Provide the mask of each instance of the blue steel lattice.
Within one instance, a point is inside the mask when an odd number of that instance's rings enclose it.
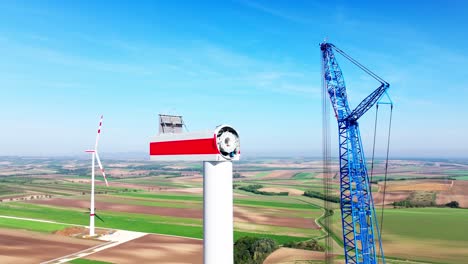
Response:
[[[329,95],[338,123],[340,168],[340,201],[345,257],[346,263],[355,264],[378,264],[376,248],[376,236],[379,238],[378,224],[376,220],[373,200],[370,188],[365,159],[357,120],[374,105],[389,88],[389,84],[360,64],[330,43],[321,43],[323,83]],[[343,75],[334,54],[333,49],[342,54],[381,83],[379,87],[367,97],[352,111],[349,107]],[[381,254],[383,263],[386,263],[382,249]],[[381,240],[377,239],[377,242],[381,245]]]

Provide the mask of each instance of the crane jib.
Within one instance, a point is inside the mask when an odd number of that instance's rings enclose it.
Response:
[[[378,224],[375,212],[374,205],[359,128],[358,119],[377,103],[389,88],[389,84],[381,78],[331,43],[322,43],[320,47],[322,54],[322,74],[324,89],[328,94],[338,122],[340,171],[340,202],[344,248],[346,263],[356,263],[371,264],[378,263],[377,246],[380,247],[380,256],[383,263],[385,263]],[[335,57],[334,50],[343,56],[380,83],[380,86],[364,99],[354,110],[350,110],[346,92],[346,88],[342,72]]]

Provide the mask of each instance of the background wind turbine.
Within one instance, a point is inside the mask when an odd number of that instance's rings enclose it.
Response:
[[[103,117],[101,114],[101,117],[97,133],[95,145],[93,150],[86,150],[87,153],[91,153],[92,154],[92,158],[91,191],[91,199],[89,211],[90,215],[89,237],[90,236],[94,236],[95,234],[95,204],[94,190],[95,182],[95,160],[97,160],[100,169],[105,181],[107,187],[109,185],[108,184],[106,176],[101,162],[99,157],[98,150],[98,144],[101,131]]]

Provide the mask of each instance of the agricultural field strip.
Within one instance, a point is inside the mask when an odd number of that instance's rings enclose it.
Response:
[[[383,237],[385,248],[386,238],[389,239],[388,243],[398,240],[401,241],[398,247],[407,247],[411,248],[413,244],[423,240],[427,242],[432,241],[437,242],[436,246],[430,245],[426,253],[417,255],[413,252],[409,253],[411,256],[396,254],[387,255],[388,259],[401,260],[403,264],[408,259],[416,263],[436,263],[440,264],[453,263],[461,263],[458,259],[466,259],[466,253],[445,255],[443,257],[452,258],[442,262],[433,260],[434,257],[440,259],[440,254],[447,250],[451,249],[455,246],[463,248],[463,242],[468,241],[465,233],[459,230],[468,230],[468,223],[464,220],[468,218],[468,210],[462,209],[438,208],[413,208],[409,209],[389,209],[385,210]],[[335,233],[334,238],[339,240],[342,245],[341,228],[341,218],[337,217],[333,217],[332,224],[333,225],[332,232]],[[379,219],[380,221],[380,210],[376,210]],[[431,230],[431,232],[423,232],[420,230]],[[451,225],[451,229],[444,228]],[[447,248],[440,247],[445,244]],[[431,222],[426,220],[431,218]]]
[[[64,256],[51,260],[42,263],[40,264],[62,263],[70,261],[74,259],[82,258],[87,256],[119,245],[141,237],[147,235],[147,233],[135,232],[119,230],[115,232],[122,232],[118,237],[110,235],[111,236],[106,238],[110,239],[108,243],[106,243],[90,248]]]
[[[141,179],[135,178],[137,179],[119,179],[114,181],[124,183],[139,184],[143,186],[141,187],[147,187],[158,186],[165,187],[184,188],[189,188],[195,185],[183,184],[176,183],[165,181],[161,181],[161,179],[154,180],[152,179]],[[197,185],[195,186],[201,186],[201,184]]]
[[[307,210],[319,208],[316,205],[304,203],[296,203],[289,199],[283,199],[279,201],[274,201],[278,199],[274,197],[268,197],[263,200],[252,200],[241,198],[234,198],[234,204],[245,206],[277,207],[280,208],[296,209],[300,210],[301,209]],[[112,195],[121,196],[125,196],[132,197],[153,199],[168,200],[174,200],[196,202],[203,203],[203,196],[175,195],[158,194],[142,193],[119,193]]]
[[[258,172],[260,173],[256,173],[253,177],[257,179],[260,178],[264,177],[270,174],[272,172]]]
[[[86,215],[88,212],[75,210],[82,208],[74,207],[67,207],[43,205],[15,202],[7,205],[0,205],[0,213],[2,212],[6,215],[12,215],[9,213],[21,214],[20,217],[26,217],[29,215],[44,216],[52,218],[51,221],[56,221],[52,219],[64,219],[72,221],[79,219],[86,223],[88,219]],[[180,226],[202,226],[202,219],[180,217],[164,216],[137,213],[121,212],[98,210],[98,213],[102,216],[107,215],[111,218],[131,218],[154,223],[166,224],[167,223],[176,224]]]
[[[110,195],[103,196],[97,197],[97,201],[103,202],[116,203],[132,205],[152,206],[155,207],[178,208],[203,208],[202,203],[197,202],[177,201],[161,199],[157,199],[139,198],[135,197],[129,198],[125,198],[125,199],[120,196]],[[88,200],[88,197],[77,197],[77,199],[84,200]]]
[[[149,233],[169,235],[182,237],[197,238],[202,238],[203,230],[201,224],[194,225],[180,224],[174,224],[173,220],[169,222],[171,223],[154,221],[154,215],[146,215],[127,213],[106,212],[102,211],[99,215],[107,221],[104,223],[97,222],[97,228],[126,230]],[[17,203],[19,205],[25,205],[26,207],[20,210],[12,211],[10,207],[6,210],[0,206],[0,213],[7,215],[17,214],[26,219],[36,219],[25,216],[34,215],[39,218],[62,219],[66,219],[70,222],[69,225],[85,226],[88,220],[87,216],[83,216],[80,212],[73,210],[62,209],[58,207],[41,206]],[[308,239],[308,237],[302,236],[296,236],[276,234],[254,232],[235,230],[234,237],[240,237],[240,234],[255,236],[274,238],[281,242],[296,241],[302,241]],[[189,220],[201,222],[202,220],[182,218],[185,220]],[[167,219],[176,217],[158,217]],[[39,213],[37,209],[42,209]],[[44,220],[47,221],[54,221],[52,220]],[[30,209],[36,209],[32,211]],[[129,218],[131,218],[129,223]]]
[[[37,219],[33,218],[17,217],[4,215],[0,215],[0,218],[12,219],[24,221],[30,221],[35,222],[52,224],[66,226],[88,227],[88,225],[73,224],[60,222],[49,220]],[[163,236],[189,239],[202,240],[202,238],[185,237],[183,236],[171,235],[155,233],[148,233],[137,231],[136,232],[147,234],[154,234]],[[99,227],[96,228],[108,230],[123,231],[132,231],[130,230],[121,230],[113,228]]]
[[[102,244],[97,245],[93,247],[76,252],[71,254],[54,259],[39,263],[42,264],[63,263],[67,263],[72,260],[84,257],[103,250],[111,248],[118,245],[123,243],[118,243],[113,241],[109,241],[109,242]]]
[[[234,225],[235,230],[242,231],[252,231],[264,233],[274,233],[280,235],[290,235],[297,236],[301,237],[302,236],[314,238],[318,239],[317,238],[322,235],[321,231],[319,229],[305,228],[298,228],[278,226],[266,225],[249,223],[245,222],[235,222]]]
[[[0,227],[12,228],[19,229],[24,229],[32,231],[45,232],[47,233],[60,230],[68,226],[74,226],[76,225],[63,223],[47,220],[35,219],[31,218],[19,217],[3,215],[0,215]],[[29,226],[28,222],[34,223]],[[42,225],[37,225],[39,223]]]
[[[68,263],[73,264],[114,264],[112,263],[103,261],[99,261],[90,259],[84,259],[78,258],[80,259],[75,259],[68,262]]]
[[[293,188],[301,190],[307,190],[312,189],[323,190],[323,187],[319,184],[322,184],[322,182],[312,185],[310,184],[292,184],[276,183],[273,181],[267,181],[267,182],[259,180],[247,180],[243,182],[243,185],[256,184],[260,184],[265,186],[279,186],[284,187]],[[339,184],[331,184],[333,190],[334,189],[339,190]],[[284,180],[278,180],[281,181],[293,181],[285,179],[287,180],[282,179]],[[235,182],[239,185],[241,183]]]
[[[32,183],[30,184],[23,184],[26,186],[40,187],[54,189],[63,190],[82,191],[89,192],[90,190],[89,183],[59,183],[39,184]],[[96,185],[94,189],[98,192],[111,192],[128,191],[129,189],[130,188],[118,187],[109,187]]]
[[[317,174],[318,173],[306,172],[300,172],[295,174],[294,174],[292,178],[293,179],[307,179],[314,178]]]

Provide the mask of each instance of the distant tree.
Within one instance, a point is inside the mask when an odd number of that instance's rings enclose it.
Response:
[[[313,239],[308,241],[294,242],[288,242],[283,245],[284,247],[301,249],[306,250],[321,251],[325,251],[325,248],[319,244],[318,243],[316,240]]]
[[[340,198],[336,196],[331,195],[327,196],[326,196],[322,193],[316,191],[310,190],[306,190],[303,195],[308,197],[321,199],[336,203],[340,203]]]
[[[263,262],[269,254],[278,248],[276,241],[268,238],[244,237],[242,237],[235,242],[234,247],[234,264],[262,264]]]
[[[459,203],[456,201],[452,201],[448,203],[444,206],[446,206],[452,208],[460,208]]]
[[[239,173],[234,173],[233,176],[233,178],[244,178],[244,176],[243,176]]]

